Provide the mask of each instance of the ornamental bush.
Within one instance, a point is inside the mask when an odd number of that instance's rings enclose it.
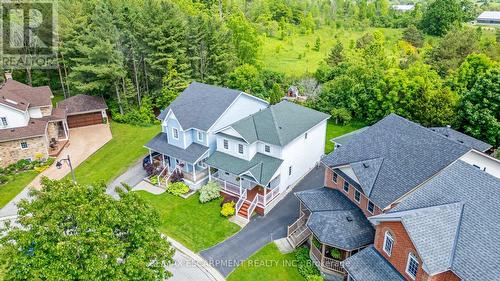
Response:
[[[235,202],[233,201],[225,203],[224,203],[221,210],[221,215],[225,217],[233,216],[235,213]]]
[[[307,247],[303,246],[298,249],[295,253],[295,258],[297,261],[297,268],[299,272],[304,278],[308,278],[308,276],[315,275],[320,275],[320,273],[318,269],[310,258],[309,255],[309,250]]]
[[[220,187],[218,183],[211,181],[205,185],[201,187],[199,192],[200,194],[199,199],[200,203],[205,203],[213,200],[220,197]]]
[[[189,190],[189,188],[185,183],[181,182],[176,182],[168,185],[167,189],[167,193],[168,192],[174,195],[179,196],[184,194],[188,192]]]
[[[320,275],[308,275],[306,279],[308,281],[324,281],[325,279]]]

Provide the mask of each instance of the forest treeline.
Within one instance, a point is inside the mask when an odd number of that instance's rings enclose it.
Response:
[[[481,8],[466,0],[435,0],[418,2],[412,11],[400,12],[393,10],[388,0],[140,0],[98,0],[86,1],[60,0],[58,5],[59,15],[59,41],[58,56],[59,70],[17,70],[15,75],[34,85],[47,85],[67,96],[83,93],[102,96],[107,100],[114,120],[138,124],[149,124],[155,121],[154,109],[165,108],[192,80],[240,89],[276,103],[289,85],[295,84],[310,97],[306,105],[332,114],[335,120],[346,122],[352,118],[370,123],[375,122],[390,112],[394,112],[427,126],[439,126],[450,124],[474,136],[498,145],[500,130],[499,55],[499,31],[493,36],[484,36],[485,31],[480,28],[463,26],[465,22],[475,18]],[[364,30],[369,27],[404,29],[403,36],[394,48],[397,52],[388,52],[383,31],[369,32],[347,45],[336,44],[314,74],[306,77],[287,77],[282,73],[263,68],[259,55],[263,40],[267,37],[285,39],[293,34],[309,34],[324,26],[348,30]]]

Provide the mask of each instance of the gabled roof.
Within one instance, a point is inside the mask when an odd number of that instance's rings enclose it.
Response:
[[[235,130],[249,143],[253,143],[258,140],[267,143],[282,146],[287,144],[319,123],[329,118],[329,115],[287,101],[283,101],[251,115],[230,125]]]
[[[484,152],[493,147],[489,144],[477,139],[462,133],[453,129],[449,127],[434,127],[429,129],[444,136],[450,139],[482,152]]]
[[[166,133],[159,133],[144,146],[149,149],[175,158],[181,160],[186,161],[192,164],[196,163],[202,156],[208,152],[209,148],[200,144],[194,142],[185,149],[178,147],[168,143]]]
[[[500,179],[493,176],[460,160],[445,169],[407,197],[386,215],[398,216],[404,214],[416,212],[414,221],[409,224],[409,235],[414,242],[428,269],[435,272],[447,269],[442,259],[446,255],[451,254],[438,243],[444,239],[438,236],[444,236],[454,242],[448,267],[463,280],[477,281],[484,280],[497,280],[500,255],[498,248],[500,244],[500,200]],[[461,204],[463,205],[461,217],[457,227],[457,214]],[[422,210],[427,213],[426,218],[417,218]],[[427,228],[438,233],[429,235]],[[449,247],[450,243],[448,240],[445,248]],[[372,217],[375,221],[377,217]]]
[[[368,192],[370,200],[379,207],[384,208],[468,152],[470,148],[462,144],[449,139],[428,129],[394,114],[391,114],[357,135],[347,144],[336,149],[330,154],[323,158],[322,162],[329,167],[333,168],[346,165],[354,165],[356,177],[363,179],[361,183],[363,191]]]
[[[283,160],[260,153],[256,153],[253,158],[249,161],[220,152],[216,150],[206,161],[207,164],[214,167],[237,175],[241,175],[248,172],[251,174],[260,185],[265,186],[271,181],[273,176],[282,164]]]
[[[51,104],[51,100],[53,96],[49,86],[33,87],[11,79],[8,79],[0,88],[0,103],[2,103],[20,110],[26,110],[27,107],[50,106]],[[18,103],[16,105],[8,100]]]
[[[207,131],[218,119],[242,92],[240,91],[196,82],[192,82],[167,108],[162,111],[158,117],[159,120],[164,120],[171,109],[173,111],[182,128],[186,129],[194,128]]]
[[[351,277],[358,281],[407,281],[374,247],[370,246],[350,257],[343,262],[343,265]]]
[[[79,113],[96,111],[100,110],[104,110],[108,108],[103,98],[101,97],[79,94],[74,96],[73,96],[58,102],[57,107],[60,108],[65,109],[67,114],[70,115]]]

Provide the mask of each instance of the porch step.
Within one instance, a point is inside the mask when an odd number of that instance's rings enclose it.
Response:
[[[248,210],[250,206],[250,203],[246,202],[244,202],[241,207],[238,213],[238,215],[243,216],[241,217],[247,218],[248,216]]]
[[[305,224],[301,226],[295,231],[288,236],[287,239],[294,248],[295,248],[304,242],[308,238],[311,233],[311,232]]]

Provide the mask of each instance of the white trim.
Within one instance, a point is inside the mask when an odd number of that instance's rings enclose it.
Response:
[[[223,149],[229,150],[229,140],[224,138],[223,139]],[[227,148],[226,146],[227,143]]]
[[[370,214],[374,214],[375,208],[375,204],[368,199],[366,209]],[[371,212],[369,209],[370,202],[373,206],[373,210]]]
[[[420,263],[419,262],[417,257],[411,252],[408,255],[406,267],[405,272],[411,279],[415,280],[417,276],[418,272],[418,268]],[[414,276],[411,272],[410,274],[409,270],[410,262],[411,260],[415,261],[417,265],[417,271]]]
[[[238,153],[243,155],[244,153],[244,145],[240,143],[239,145],[238,143]],[[241,152],[240,150],[241,148]]]
[[[203,132],[200,130],[195,131],[197,132],[197,139],[199,142],[203,141]]]
[[[19,109],[4,103],[0,103],[0,105],[2,105],[9,108],[13,109],[17,111],[25,113],[30,108],[29,105],[30,105],[29,102],[26,106],[26,109],[24,110]]]
[[[390,233],[389,231],[385,231],[384,235],[383,250],[389,257],[391,256],[393,247],[394,245],[394,239]],[[386,249],[387,241],[389,240],[391,242],[389,251]]]
[[[349,193],[349,189],[350,185],[347,181],[344,180],[344,182],[342,188],[345,193]],[[347,191],[346,188],[346,183],[347,185]]]
[[[28,142],[23,140],[19,142],[21,143],[20,144],[21,150],[25,150],[29,148]],[[23,147],[23,143],[27,144],[26,145],[26,147]]]

